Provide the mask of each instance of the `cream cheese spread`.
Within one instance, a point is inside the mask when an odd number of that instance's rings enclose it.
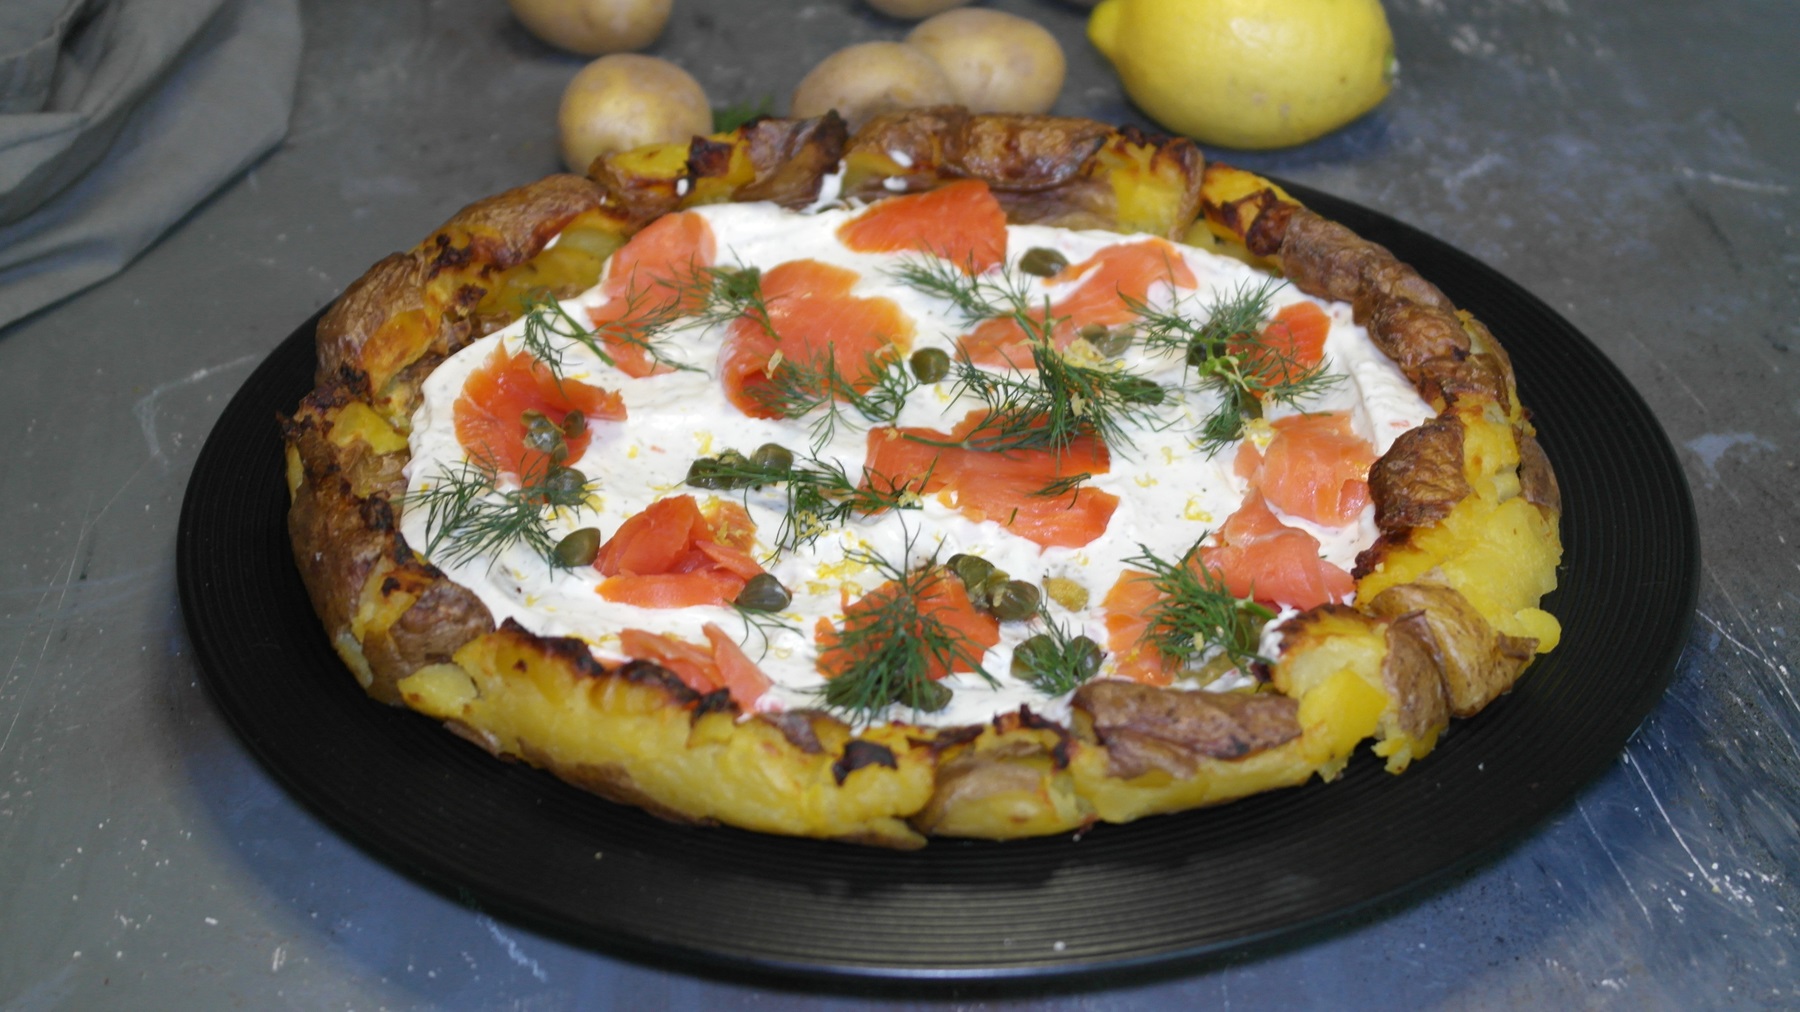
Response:
[[[981,555],[1014,578],[1038,584],[1053,576],[1074,580],[1088,591],[1088,607],[1076,612],[1049,605],[1058,623],[1105,646],[1107,634],[1101,603],[1132,557],[1145,549],[1174,560],[1240,508],[1247,483],[1233,472],[1234,446],[1209,456],[1199,447],[1198,427],[1218,396],[1194,387],[1179,355],[1148,356],[1134,346],[1123,364],[1171,389],[1153,425],[1130,430],[1131,446],[1111,446],[1111,470],[1089,483],[1120,498],[1105,533],[1081,548],[1042,548],[993,521],[973,522],[928,494],[920,507],[860,517],[789,553],[771,552],[786,504],[782,489],[712,492],[683,485],[692,462],[731,448],[747,455],[768,441],[807,453],[811,418],[776,420],[747,417],[726,399],[716,365],[729,327],[693,325],[672,333],[664,353],[696,369],[633,379],[573,343],[564,353],[563,376],[620,393],[629,418],[590,423],[591,440],[582,457],[566,462],[588,477],[595,491],[584,509],[560,509],[548,524],[553,539],[581,527],[597,527],[609,538],[625,520],[663,497],[684,494],[741,501],[758,527],[757,557],[794,596],[780,616],[788,628],[751,630],[731,607],[652,609],[606,601],[596,592],[602,576],[590,566],[556,569],[524,545],[459,563],[431,560],[480,598],[498,622],[510,618],[539,635],[580,637],[603,661],[621,660],[618,631],[631,627],[704,644],[702,625],[712,622],[743,638],[746,652],[777,685],[755,705],[765,711],[819,706],[817,620],[842,621],[844,606],[884,582],[855,556],[868,551],[900,565],[963,552]],[[953,355],[967,326],[952,305],[902,284],[892,273],[907,254],[859,253],[839,243],[835,231],[859,209],[843,207],[796,213],[768,204],[723,204],[697,208],[715,234],[719,266],[768,268],[805,257],[849,268],[861,276],[851,294],[890,298],[915,324],[912,349],[940,348]],[[1298,412],[1349,411],[1354,431],[1380,452],[1435,413],[1353,320],[1349,305],[1314,301],[1329,315],[1325,369],[1338,379],[1296,405],[1267,407],[1269,420]],[[467,455],[456,437],[452,408],[468,377],[502,342],[513,352],[521,347],[522,321],[470,344],[429,375],[410,435],[409,498],[428,488]],[[939,725],[978,723],[1024,705],[1053,720],[1067,716],[1067,697],[1051,698],[1008,674],[1014,648],[1042,626],[1004,621],[999,644],[981,659],[994,684],[973,673],[950,675],[951,703],[933,714],[894,705],[890,718]],[[1164,308],[1177,298],[1197,304],[1267,279],[1245,263],[1197,249],[1177,247],[1199,286],[1181,294],[1155,284],[1146,301]],[[1111,244],[1143,241],[1144,236],[1011,225],[1007,245],[1010,260],[1031,248],[1051,248],[1077,264]],[[896,424],[948,430],[979,404],[957,393],[952,379],[914,391]],[[1319,538],[1322,557],[1347,570],[1376,537],[1371,506],[1355,522],[1337,528],[1283,515],[1282,520]],[[852,478],[863,473],[867,427],[841,423],[815,456],[839,463]],[[416,549],[431,543],[424,510],[403,510],[402,533]],[[597,287],[562,304],[578,320],[607,299]],[[1034,298],[1055,300],[1067,287],[1027,278]],[[1271,309],[1310,298],[1288,286],[1273,295]]]

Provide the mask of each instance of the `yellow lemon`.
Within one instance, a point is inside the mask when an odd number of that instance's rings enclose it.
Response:
[[[1255,149],[1287,146],[1311,140],[1347,123],[1378,105],[1389,91],[1394,66],[1392,34],[1379,0],[1102,0],[1087,25],[1090,41],[1113,63],[1132,101],[1165,128],[1216,145]]]

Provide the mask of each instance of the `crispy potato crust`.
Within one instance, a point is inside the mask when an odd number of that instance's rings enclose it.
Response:
[[[1451,716],[1471,716],[1505,692],[1557,630],[1536,601],[1554,582],[1560,497],[1553,471],[1515,394],[1511,362],[1491,333],[1388,251],[1317,215],[1259,176],[1205,162],[1192,143],[1070,118],[970,114],[955,107],[879,116],[852,138],[840,119],[759,120],[732,133],[608,156],[583,177],[559,175],[471,204],[412,250],[380,260],[333,305],[319,324],[317,387],[282,424],[292,502],[288,524],[299,570],[332,644],[372,697],[427,713],[494,754],[523,759],[598,795],[678,820],[910,849],[930,836],[1021,837],[1215,803],[1336,773],[1365,739],[1395,772],[1429,752]],[[649,661],[606,667],[580,641],[546,639],[510,623],[498,628],[481,602],[415,554],[395,530],[408,428],[419,385],[445,356],[516,317],[522,291],[573,293],[595,282],[606,256],[651,219],[680,208],[730,199],[808,206],[841,165],[843,194],[870,200],[967,177],[986,181],[1014,221],[1215,239],[1315,296],[1343,301],[1440,416],[1398,440],[1369,474],[1381,539],[1357,561],[1358,605],[1324,605],[1291,621],[1262,691],[1206,693],[1102,679],[1077,690],[1068,727],[1022,710],[972,728],[919,728],[900,723],[855,729],[826,712],[745,715],[723,692],[701,697]]]

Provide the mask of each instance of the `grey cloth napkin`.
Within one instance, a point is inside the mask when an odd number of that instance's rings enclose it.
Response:
[[[285,136],[298,72],[301,36],[296,0],[0,0],[0,327],[116,273],[222,184],[233,178]]]

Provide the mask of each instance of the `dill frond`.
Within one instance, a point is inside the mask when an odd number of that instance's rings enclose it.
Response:
[[[1139,554],[1123,561],[1148,573],[1162,597],[1148,612],[1149,623],[1144,635],[1163,655],[1190,666],[1208,652],[1221,652],[1241,671],[1248,671],[1251,664],[1267,660],[1256,653],[1263,627],[1276,613],[1251,599],[1234,597],[1225,587],[1222,579],[1208,567],[1192,564],[1201,544],[1198,540],[1176,561],[1165,560],[1140,543]]]
[[[1040,615],[1046,630],[1025,640],[1015,650],[1012,663],[1012,674],[1049,696],[1059,696],[1073,691],[1097,674],[1106,655],[1096,642],[1086,635],[1071,635],[1068,629],[1055,621],[1045,606],[1040,606]]]
[[[1210,456],[1241,438],[1245,420],[1259,417],[1264,403],[1292,404],[1325,391],[1343,379],[1326,373],[1326,364],[1303,365],[1287,352],[1270,344],[1260,333],[1269,316],[1270,300],[1286,283],[1271,279],[1253,287],[1247,284],[1195,310],[1188,299],[1178,299],[1169,309],[1158,309],[1136,300],[1128,300],[1128,306],[1141,317],[1138,326],[1147,350],[1180,354],[1202,388],[1215,391],[1221,404],[1203,419],[1200,428],[1201,448]]]
[[[869,388],[861,391],[838,368],[831,346],[812,362],[783,357],[767,375],[767,384],[753,389],[752,397],[769,411],[783,418],[798,419],[822,409],[824,413],[811,424],[810,445],[815,454],[833,439],[839,423],[845,421],[840,405],[847,405],[871,425],[894,424],[904,407],[907,399],[920,385],[903,360],[870,355],[865,361],[862,383]]]
[[[995,373],[979,368],[964,354],[953,361],[956,395],[971,395],[983,403],[984,418],[967,439],[952,445],[988,452],[1042,448],[1061,451],[1085,433],[1092,433],[1113,449],[1134,448],[1129,431],[1157,425],[1157,407],[1167,399],[1167,391],[1152,380],[1116,366],[1079,363],[1055,347],[1051,337],[1062,319],[1054,316],[1049,305],[1035,306],[1026,283],[1009,267],[970,276],[946,259],[927,256],[908,258],[890,273],[901,283],[958,307],[965,325],[996,318],[1010,319],[1024,331],[1036,370]],[[911,435],[920,442],[947,445]]]
[[[947,258],[927,254],[905,257],[887,273],[895,280],[921,293],[950,303],[957,309],[965,326],[1031,308],[1031,299],[1027,281],[1005,266],[995,271],[982,273],[966,270]]]
[[[852,481],[842,463],[811,457],[783,462],[759,462],[732,450],[714,457],[700,458],[691,466],[685,483],[705,489],[758,489],[768,486],[783,486],[786,500],[781,523],[773,542],[776,553],[795,551],[857,515],[867,515],[890,509],[916,509],[921,507],[919,492],[929,480],[930,473],[912,480],[894,480],[865,469],[860,482]]]
[[[734,603],[730,606],[744,625],[743,635],[739,639],[740,645],[747,645],[753,635],[760,640],[759,661],[766,656],[769,649],[771,636],[781,632],[798,632],[797,627],[777,614],[743,607]]]
[[[464,565],[486,554],[494,559],[514,544],[524,544],[553,567],[558,566],[555,553],[557,541],[546,526],[550,511],[559,508],[582,508],[592,490],[591,484],[571,469],[550,465],[544,470],[523,477],[520,488],[499,489],[497,471],[489,460],[461,461],[441,472],[432,486],[402,497],[403,509],[425,508],[427,541],[423,555],[454,565]]]
[[[683,312],[681,295],[651,304],[642,292],[629,296],[625,312],[621,317],[595,328],[585,326],[564,308],[561,303],[545,294],[527,298],[521,344],[530,355],[546,363],[557,376],[561,378],[565,350],[578,343],[607,365],[616,365],[616,360],[605,346],[608,341],[637,347],[659,366],[685,371],[698,371],[696,367],[674,360],[668,356],[660,341],[667,331],[680,324],[689,314]]]
[[[934,664],[948,670],[972,671],[993,687],[999,684],[979,663],[984,652],[961,632],[945,624],[927,602],[939,580],[951,578],[932,556],[916,567],[910,562],[914,541],[909,536],[901,561],[897,564],[871,551],[853,552],[846,557],[874,568],[893,589],[873,607],[847,613],[836,639],[820,657],[845,657],[849,663],[818,692],[823,704],[855,721],[870,721],[895,703],[917,710],[939,710],[949,702],[951,690],[928,676]]]

